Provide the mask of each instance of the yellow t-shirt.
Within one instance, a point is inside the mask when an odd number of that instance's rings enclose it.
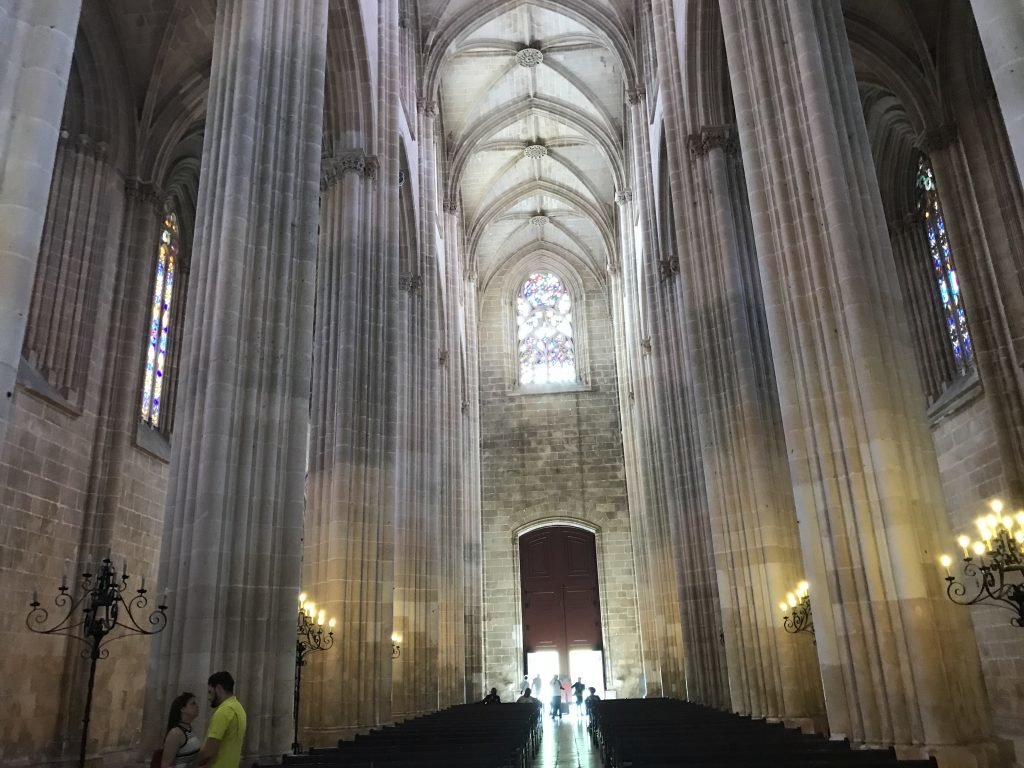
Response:
[[[236,697],[232,696],[223,701],[213,712],[207,732],[207,738],[217,739],[220,743],[216,757],[211,764],[211,768],[238,768],[241,758],[242,748],[247,722],[246,714],[240,703]]]

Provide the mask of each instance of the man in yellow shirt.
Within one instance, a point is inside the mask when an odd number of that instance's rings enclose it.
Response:
[[[199,768],[239,768],[247,722],[246,713],[238,700],[234,695],[234,680],[228,672],[220,671],[210,676],[208,680],[208,696],[210,705],[215,708],[208,727],[206,739],[200,752],[196,763]]]

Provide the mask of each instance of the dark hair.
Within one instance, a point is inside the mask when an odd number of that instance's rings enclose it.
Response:
[[[221,686],[226,693],[233,693],[234,685],[234,678],[226,671],[220,671],[212,674],[208,680],[208,686],[213,687]]]
[[[192,700],[196,698],[192,693],[186,691],[177,696],[171,703],[166,732],[169,732],[178,726],[181,722],[181,716],[183,708]]]
[[[595,687],[589,687],[588,689],[592,694],[596,694],[596,690]]]

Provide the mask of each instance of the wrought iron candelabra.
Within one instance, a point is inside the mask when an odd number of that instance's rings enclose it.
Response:
[[[35,592],[26,621],[28,629],[39,634],[68,636],[86,644],[81,657],[90,659],[78,768],[84,768],[97,662],[109,656],[108,643],[133,635],[153,635],[163,630],[167,623],[167,606],[162,602],[143,620],[141,615],[147,610],[149,602],[144,576],[133,597],[127,587],[129,579],[126,563],[119,576],[111,560],[109,557],[103,559],[96,573],[82,573],[77,597],[64,577],[54,600],[55,605],[65,614],[54,626],[48,626],[50,619],[49,611],[42,607]]]
[[[957,543],[963,551],[963,565],[959,577],[950,572],[954,559],[948,555],[941,555],[940,562],[946,572],[947,596],[958,605],[993,604],[1007,608],[1016,613],[1010,622],[1013,626],[1024,627],[1024,511],[1018,511],[1016,515],[1004,514],[1004,504],[996,498],[990,504],[991,513],[976,519],[975,523],[980,539],[972,541],[967,535],[958,536]]]
[[[315,604],[311,601],[307,601],[307,594],[299,594],[299,604],[297,622],[296,666],[294,692],[294,737],[292,748],[294,754],[298,754],[302,751],[299,739],[299,720],[302,668],[305,664],[305,658],[312,653],[329,650],[334,644],[333,628],[337,625],[333,618],[326,622],[327,629],[325,633],[326,612],[322,610],[317,612]]]
[[[809,585],[807,581],[801,581],[795,590],[787,594],[785,602],[781,602],[779,606],[784,615],[783,622],[784,629],[788,632],[794,634],[805,632],[814,635],[813,617],[809,595]]]

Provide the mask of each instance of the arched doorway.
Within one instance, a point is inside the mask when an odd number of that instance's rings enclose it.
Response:
[[[603,645],[595,534],[575,527],[557,525],[533,530],[523,535],[519,541],[523,628],[524,667],[531,682],[539,677],[544,687],[539,693],[546,695],[549,681],[555,674],[574,680],[581,677],[584,684],[604,691]]]

